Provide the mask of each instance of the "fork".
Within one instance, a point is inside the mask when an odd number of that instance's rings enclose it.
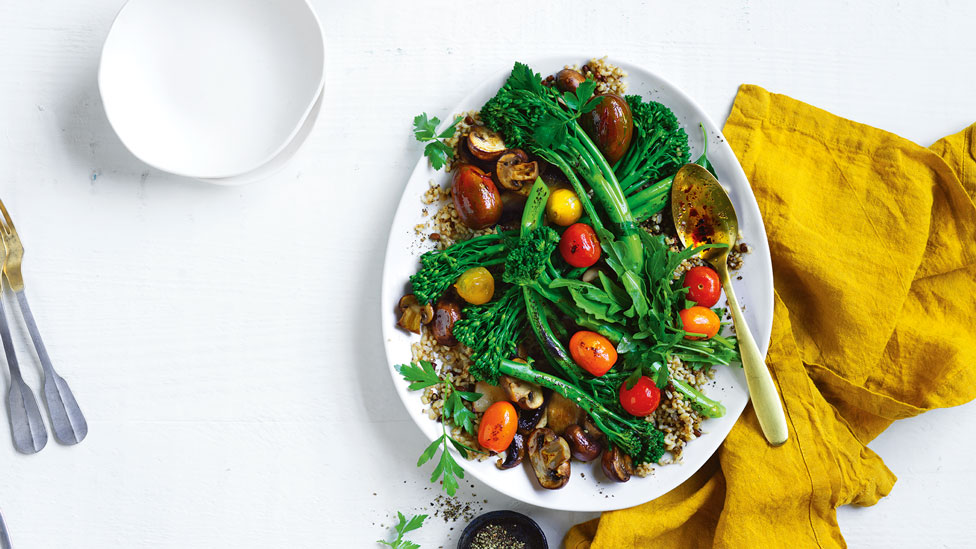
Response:
[[[8,368],[10,372],[10,387],[7,398],[7,406],[14,446],[20,453],[31,454],[38,452],[46,445],[48,436],[35,399],[32,391],[23,379],[18,363],[2,301],[0,298],[0,339],[6,356]],[[0,264],[5,264],[6,256],[3,246],[0,246]],[[0,295],[3,291],[3,280],[0,276]]]
[[[7,256],[2,271],[17,299],[31,338],[44,371],[44,396],[50,416],[55,437],[62,444],[71,445],[82,441],[88,433],[88,425],[67,382],[56,373],[39,332],[25,294],[21,266],[24,250],[13,223],[1,200],[0,209],[3,217],[0,221],[0,233]],[[6,348],[7,339],[4,343]]]

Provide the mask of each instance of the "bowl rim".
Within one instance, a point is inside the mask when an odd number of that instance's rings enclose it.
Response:
[[[319,68],[319,77],[315,88],[316,92],[305,107],[301,116],[283,141],[272,151],[255,164],[234,171],[197,173],[181,168],[168,167],[148,160],[132,148],[121,133],[105,100],[105,55],[113,36],[113,31],[126,11],[131,6],[147,0],[127,0],[120,8],[113,19],[100,50],[97,77],[97,85],[102,103],[102,109],[113,131],[128,151],[139,160],[149,166],[170,174],[197,179],[216,179],[231,178],[251,173],[272,161],[285,149],[289,146],[303,127],[309,115],[324,92],[326,65],[326,53],[324,33],[320,19],[309,0],[298,0],[306,9],[317,32],[322,53],[322,62]]]

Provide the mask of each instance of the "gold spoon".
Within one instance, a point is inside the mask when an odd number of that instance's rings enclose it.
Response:
[[[786,442],[788,433],[785,417],[780,398],[764,360],[745,320],[732,287],[727,265],[728,255],[737,238],[738,228],[736,212],[727,193],[714,176],[704,168],[696,164],[686,164],[676,174],[673,181],[671,200],[672,211],[676,232],[685,247],[706,244],[726,244],[725,248],[711,248],[701,251],[701,257],[715,268],[720,278],[735,325],[742,363],[753,405],[763,433],[771,445],[778,446]]]

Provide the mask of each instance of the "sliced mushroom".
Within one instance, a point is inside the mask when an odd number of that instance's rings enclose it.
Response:
[[[533,183],[539,175],[539,167],[536,161],[529,162],[526,153],[519,149],[512,149],[501,156],[496,163],[495,174],[497,181],[503,188],[527,195]]]
[[[500,133],[493,131],[486,127],[482,126],[476,126],[468,133],[467,144],[470,151],[475,157],[484,160],[496,160],[507,148]]]
[[[496,463],[496,467],[503,470],[512,468],[518,466],[524,458],[525,450],[524,438],[522,434],[516,433],[503,458],[500,455]]]
[[[569,444],[572,456],[576,459],[582,462],[588,462],[598,457],[603,449],[603,444],[598,438],[592,437],[578,424],[573,424],[566,428],[564,435]]]
[[[566,428],[570,425],[578,423],[582,417],[582,411],[576,403],[562,396],[557,393],[553,393],[547,407],[547,427],[551,429],[557,434],[562,435]]]
[[[627,482],[631,477],[633,473],[633,467],[631,457],[625,454],[616,446],[612,446],[603,452],[602,463],[602,468],[606,476],[610,479],[619,482]]]
[[[532,430],[547,426],[547,421],[546,406],[540,406],[539,408],[528,410],[521,409],[518,413],[518,417],[517,432],[527,436]]]
[[[461,308],[456,301],[449,299],[442,298],[438,301],[434,310],[433,323],[431,327],[431,332],[438,344],[448,346],[454,346],[458,344],[458,340],[454,337],[453,332],[455,322],[461,319]]]
[[[549,428],[535,429],[529,436],[526,443],[526,448],[532,468],[541,486],[547,489],[557,489],[563,487],[569,480],[571,469],[570,463],[571,455],[568,443]]]
[[[430,323],[434,316],[433,307],[428,303],[421,305],[413,293],[402,296],[399,302],[400,316],[398,325],[404,329],[419,334],[421,326]]]
[[[508,399],[515,403],[521,408],[527,410],[533,410],[542,406],[544,399],[543,391],[539,385],[508,376],[502,375],[499,381],[499,386],[503,388],[507,395]]]
[[[504,390],[498,386],[491,385],[483,381],[477,381],[474,391],[482,395],[478,400],[474,402],[472,406],[475,412],[482,413],[486,411],[492,404],[499,401],[506,400],[506,395]]]

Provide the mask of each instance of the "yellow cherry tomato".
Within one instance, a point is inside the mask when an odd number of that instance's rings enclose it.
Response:
[[[577,222],[580,218],[582,214],[582,204],[576,193],[568,189],[557,189],[552,192],[547,202],[546,211],[549,220],[559,226],[568,226]]]
[[[486,303],[491,300],[494,292],[494,279],[490,272],[484,267],[474,267],[465,271],[459,278],[455,286],[460,297],[469,303],[475,305],[480,305]]]

